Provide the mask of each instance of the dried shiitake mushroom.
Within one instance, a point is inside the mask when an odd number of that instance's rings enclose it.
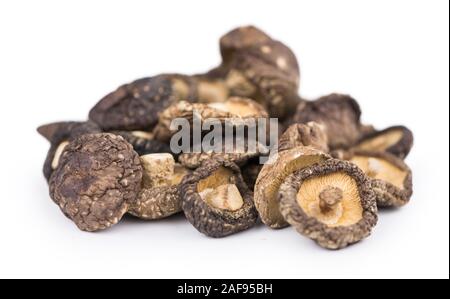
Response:
[[[49,150],[44,164],[43,171],[45,177],[48,181],[52,173],[58,166],[61,154],[63,153],[69,142],[78,137],[85,134],[96,133],[100,133],[101,129],[94,123],[89,121],[87,122],[60,122],[47,124],[40,127],[36,130],[52,144]]]
[[[374,191],[372,189],[370,180],[355,164],[335,159],[331,159],[324,163],[314,165],[305,169],[297,171],[290,175],[280,187],[279,196],[280,209],[281,213],[288,223],[295,227],[298,232],[317,242],[320,246],[330,249],[340,249],[357,242],[369,236],[377,221],[377,208]]]
[[[292,148],[285,148],[276,155],[272,157],[263,167],[259,175],[255,185],[255,205],[264,224],[272,228],[282,228],[288,225],[279,210],[278,193],[280,185],[285,181],[286,177],[296,171],[325,161],[331,157],[321,150],[310,146],[306,146],[294,140],[292,144],[296,146]],[[316,132],[313,138],[305,136],[298,138],[304,133],[312,133],[318,130],[322,130],[316,124],[312,123],[308,125],[298,124],[294,127],[287,130],[287,134],[282,136],[280,140],[284,140],[294,132],[302,132],[297,137],[299,141],[309,141],[314,140],[314,144],[324,144],[315,137],[326,136],[322,133]]]
[[[165,143],[159,141],[154,139],[152,132],[140,131],[114,131],[110,133],[112,133],[121,136],[132,145],[135,151],[140,155],[144,155],[154,153],[171,153],[170,146]]]
[[[89,113],[89,118],[100,126],[103,130],[141,130],[145,131],[150,130],[157,122],[159,113],[172,104],[180,100],[194,100],[196,95],[192,92],[197,89],[191,86],[193,80],[186,76],[178,75],[162,75],[153,77],[140,79],[120,87],[115,91],[104,97]]]
[[[283,118],[292,113],[300,100],[297,93],[299,87],[300,73],[297,59],[291,50],[284,44],[274,40],[257,28],[249,26],[250,27],[241,27],[233,30],[221,38],[220,46],[223,60],[222,64],[205,75],[203,77],[223,80],[230,96],[238,96],[252,98],[264,106],[272,117]]]
[[[251,159],[243,166],[241,168],[243,178],[250,190],[254,190],[257,179],[264,165],[260,163],[259,158],[260,157],[256,157]]]
[[[50,179],[50,194],[52,198],[59,206],[63,212],[67,216],[83,231],[96,231],[105,229],[117,223],[127,211],[130,204],[135,201],[141,188],[142,170],[139,157],[130,144],[120,136],[107,133],[91,134],[83,135],[70,142],[61,156],[59,164]]]
[[[136,200],[131,204],[128,212],[133,215],[142,219],[151,220],[162,219],[182,211],[181,204],[181,198],[179,192],[179,185],[184,177],[190,173],[188,169],[176,163],[172,155],[167,153],[159,153],[141,156],[140,158],[144,171],[142,183],[142,188]]]
[[[281,136],[278,143],[278,150],[282,151],[294,148],[300,146],[309,146],[324,152],[329,152],[328,141],[328,137],[324,130],[324,126],[314,122],[310,122],[306,124],[295,124],[290,126]]]
[[[379,131],[374,132],[363,137],[353,149],[374,152],[388,152],[402,159],[406,158],[410,151],[412,147],[413,143],[413,133],[407,128],[403,126],[395,126]]]
[[[215,160],[207,161],[189,176],[186,176],[181,184],[181,192],[183,200],[182,207],[185,214],[190,223],[199,231],[208,236],[216,238],[224,237],[247,229],[255,225],[257,218],[257,214],[253,202],[253,194],[244,182],[239,168],[235,163],[217,159]]]
[[[221,121],[231,121],[234,119],[238,122],[260,118],[267,118],[268,116],[267,112],[257,103],[250,99],[235,97],[233,97],[222,103],[212,103],[208,104],[202,103],[194,103],[194,104],[182,101],[169,107],[160,114],[158,123],[153,132],[156,139],[165,142],[169,142],[171,137],[177,132],[170,129],[173,120],[179,118],[183,118],[188,120],[192,126],[194,116],[194,112],[197,112],[202,121],[209,119],[215,119]]]
[[[387,152],[375,152],[353,151],[344,156],[345,159],[355,164],[364,171],[366,175],[372,179],[371,183],[376,195],[377,201],[379,207],[400,207],[405,205],[409,202],[413,192],[412,187],[412,173],[410,169],[403,161],[403,160]]]
[[[359,105],[354,99],[347,95],[331,94],[315,101],[303,102],[298,105],[295,115],[290,119],[289,123],[307,123],[312,121],[324,125],[325,131],[328,137],[328,141],[330,150],[341,149],[346,149],[352,146],[360,139],[362,135],[374,129],[372,127],[362,125],[360,120],[361,112]]]

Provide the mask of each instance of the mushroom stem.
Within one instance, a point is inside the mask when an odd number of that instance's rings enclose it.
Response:
[[[325,213],[329,212],[335,208],[342,200],[343,196],[343,191],[339,188],[331,186],[328,186],[324,189],[323,189],[319,195],[319,205],[322,212]]]

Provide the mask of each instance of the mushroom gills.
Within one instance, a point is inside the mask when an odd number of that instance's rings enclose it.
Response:
[[[403,132],[400,128],[396,130],[392,130],[384,134],[373,137],[363,141],[356,147],[357,150],[368,151],[384,151],[393,145],[397,144],[401,140],[403,136]]]
[[[363,217],[363,209],[361,203],[358,187],[356,181],[350,176],[342,172],[338,172],[307,179],[301,186],[297,195],[297,202],[307,215],[314,218],[330,227],[349,226],[358,223]]]
[[[349,161],[355,164],[365,172],[371,178],[380,180],[388,182],[400,189],[404,189],[404,182],[408,174],[407,172],[403,170],[391,163],[384,159],[376,157],[364,156],[360,155],[356,155]]]

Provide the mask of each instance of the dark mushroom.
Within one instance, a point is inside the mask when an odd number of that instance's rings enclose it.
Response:
[[[36,130],[50,142],[51,146],[49,150],[44,164],[43,171],[45,177],[48,181],[52,173],[58,166],[60,157],[69,143],[76,138],[85,134],[100,133],[101,129],[94,123],[89,121],[87,122],[57,122],[41,126]]]
[[[140,79],[120,87],[115,91],[107,95],[98,103],[92,109],[89,114],[89,119],[95,122],[104,130],[136,130],[149,131],[157,122],[159,113],[175,102],[182,100],[194,100],[196,88],[192,86],[192,79],[187,76],[177,75],[160,75],[153,77]]]
[[[142,174],[142,168],[137,154],[129,143],[120,136],[107,133],[101,134],[91,134],[83,135],[70,142],[60,159],[59,165],[53,173],[50,179],[50,194],[52,198],[59,206],[65,215],[71,219],[81,230],[91,232],[106,229],[117,223],[127,211],[130,204],[135,201],[141,188]]]
[[[112,131],[111,133],[122,136],[126,140],[132,145],[134,149],[140,156],[149,154],[154,153],[171,153],[170,146],[167,144],[154,139],[153,134],[149,132],[141,131]]]
[[[388,152],[402,159],[405,159],[409,153],[413,145],[413,133],[407,128],[403,126],[395,126],[388,128],[381,131],[376,131],[369,134],[365,136],[355,145],[354,149],[358,150],[374,152]]]
[[[257,214],[253,202],[253,193],[249,190],[242,177],[239,167],[232,162],[217,159],[217,160],[206,161],[201,167],[194,171],[192,175],[186,176],[181,185],[181,192],[183,199],[182,207],[185,214],[190,223],[199,231],[208,236],[216,238],[224,237],[250,228],[255,225],[257,218]]]
[[[292,225],[299,233],[315,241],[321,246],[328,249],[340,249],[357,242],[369,236],[378,219],[375,195],[370,181],[356,165],[345,161],[333,159],[324,163],[315,165],[295,172],[288,177],[280,188],[279,195],[280,212],[288,223]]]

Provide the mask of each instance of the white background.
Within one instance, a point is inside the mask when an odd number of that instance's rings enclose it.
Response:
[[[0,51],[1,155],[0,278],[34,277],[225,278],[257,278],[374,277],[379,278],[432,277],[449,278],[449,264],[449,2],[444,0],[426,1],[291,1],[193,1],[0,1]],[[60,120],[83,120],[96,101],[119,85],[137,78],[165,72],[193,73],[206,71],[219,63],[218,38],[233,27],[253,23],[290,46],[298,56],[302,72],[300,94],[311,99],[333,92],[350,93],[362,105],[364,121],[380,128],[397,124],[407,125],[415,132],[415,146],[407,161],[414,172],[414,195],[410,204],[400,210],[381,212],[379,224],[370,238],[359,244],[337,252],[323,250],[291,229],[273,231],[261,225],[249,231],[220,240],[210,239],[200,234],[181,216],[158,222],[144,222],[128,218],[109,230],[98,233],[79,232],[50,200],[41,169],[49,144],[34,131],[39,124]]]

